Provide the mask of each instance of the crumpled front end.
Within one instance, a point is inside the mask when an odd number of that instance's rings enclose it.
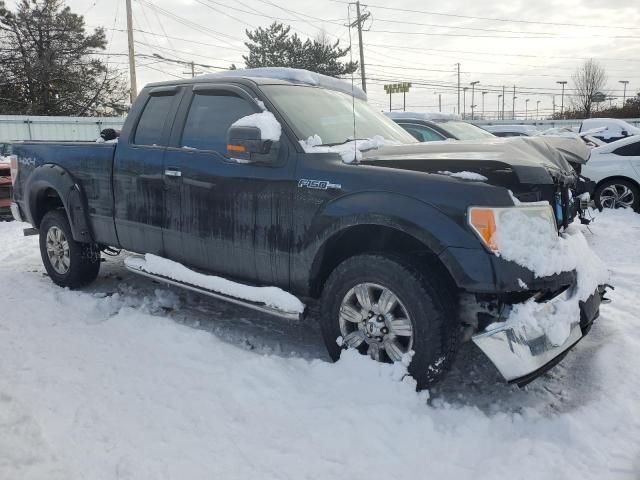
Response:
[[[605,293],[605,286],[600,286],[587,300],[579,303],[580,314],[571,325],[569,334],[564,341],[559,344],[550,333],[502,322],[490,327],[486,330],[473,336],[472,340],[492,362],[508,382],[524,386],[557,364],[588,332],[594,320],[598,318],[600,305]],[[551,313],[570,307],[570,303],[575,301],[573,287],[540,304],[540,311]]]

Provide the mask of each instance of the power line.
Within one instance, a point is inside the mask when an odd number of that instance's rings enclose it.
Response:
[[[396,7],[390,7],[378,5],[368,4],[369,7],[387,10],[413,13],[417,13],[429,15],[478,20],[492,21],[514,23],[534,24],[543,25],[560,26],[564,27],[569,26],[573,27],[617,29],[640,30],[640,27],[619,26],[611,27],[603,25],[568,23],[551,22],[500,18],[492,17],[486,17],[455,14],[436,12],[423,10],[407,9]],[[330,0],[337,3],[349,3],[347,0]]]

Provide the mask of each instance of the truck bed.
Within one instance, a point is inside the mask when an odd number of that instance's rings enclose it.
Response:
[[[19,177],[26,179],[34,169],[45,164],[55,164],[70,172],[81,187],[85,194],[91,223],[93,230],[94,238],[101,243],[110,244],[117,244],[115,230],[113,222],[113,205],[112,172],[116,143],[76,142],[25,141],[13,143],[13,154],[17,155],[19,163]],[[30,185],[23,182],[16,182],[15,198],[24,212],[29,212],[26,203],[30,200],[23,195],[23,190],[30,191]]]

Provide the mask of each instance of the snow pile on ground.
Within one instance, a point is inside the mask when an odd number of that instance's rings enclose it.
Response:
[[[438,171],[439,174],[445,175],[465,180],[475,181],[479,181],[483,182],[488,180],[488,178],[482,175],[475,172],[464,171],[458,172],[442,171]]]
[[[609,273],[604,263],[589,246],[582,231],[587,229],[576,221],[559,236],[555,235],[547,219],[529,215],[517,209],[501,212],[499,228],[496,233],[496,242],[500,256],[527,268],[533,272],[536,277],[544,277],[575,269],[577,274],[577,283],[575,291],[568,292],[572,295],[565,301],[554,303],[553,308],[544,303],[536,303],[534,299],[514,306],[504,324],[532,338],[545,334],[553,345],[561,345],[569,338],[571,326],[579,320],[579,301],[585,301],[596,291],[597,287],[609,281]],[[503,324],[493,324],[488,327],[489,330]]]
[[[472,344],[467,344],[448,378],[429,393],[415,394],[412,379],[403,376],[399,365],[380,365],[350,351],[336,364],[328,363],[320,353],[301,359],[302,352],[323,350],[315,321],[305,325],[258,315],[179,290],[168,289],[125,270],[120,259],[108,259],[97,282],[80,292],[58,288],[43,274],[36,237],[21,237],[22,224],[0,222],[0,277],[3,293],[0,320],[0,476],[3,480],[224,479],[366,479],[374,472],[382,478],[415,479],[417,472],[428,472],[429,478],[486,480],[490,479],[637,480],[640,473],[640,418],[638,402],[640,355],[640,332],[637,317],[640,276],[640,250],[611,247],[640,244],[640,216],[625,212],[605,212],[597,216],[588,240],[613,271],[612,282],[617,288],[588,336],[552,371],[522,390],[497,381],[497,372]],[[300,354],[266,353],[259,341],[270,336]],[[210,326],[191,327],[194,318]]]
[[[232,124],[232,127],[256,127],[260,129],[261,133],[261,139],[264,140],[279,141],[282,129],[280,124],[272,113],[268,111],[262,111],[264,112],[252,114],[241,118]]]
[[[322,146],[322,140],[320,136],[316,134],[306,139],[299,142],[306,153],[338,153],[341,157],[343,162],[349,164],[358,162],[362,160],[362,152],[368,150],[377,149],[384,146],[397,145],[397,142],[386,139],[378,134],[372,138],[352,140],[342,144],[330,146]]]
[[[304,311],[305,305],[295,296],[277,287],[258,287],[245,285],[231,281],[221,277],[199,273],[189,269],[182,264],[151,254],[146,254],[144,258],[133,256],[126,258],[126,264],[135,269],[140,269],[146,272],[162,276],[236,298],[263,304],[281,311],[299,313]]]

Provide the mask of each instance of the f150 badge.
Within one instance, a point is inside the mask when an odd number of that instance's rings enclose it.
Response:
[[[305,188],[322,190],[333,189],[342,189],[341,184],[335,184],[325,180],[300,179],[298,183],[298,188]]]

